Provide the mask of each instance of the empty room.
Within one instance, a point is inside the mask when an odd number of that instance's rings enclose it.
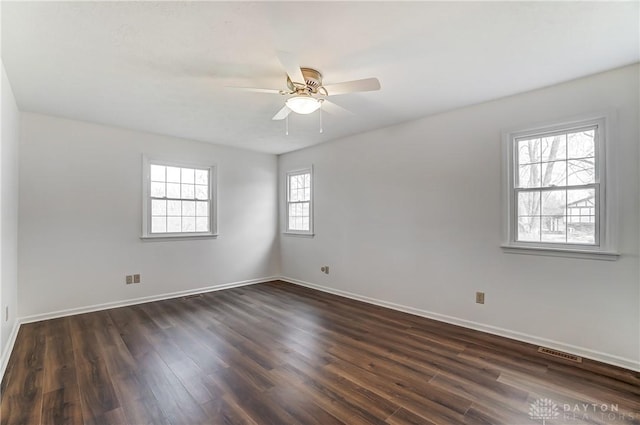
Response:
[[[0,290],[0,425],[116,424],[127,425],[640,425],[640,2],[427,2],[1,1]]]

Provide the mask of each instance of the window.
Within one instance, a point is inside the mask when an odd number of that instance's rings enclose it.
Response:
[[[313,197],[312,168],[290,172],[286,174],[286,192],[287,196],[286,215],[286,233],[309,235],[313,234]]]
[[[508,184],[507,207],[508,211],[506,248],[522,248],[599,253],[609,253],[611,239],[606,233],[608,226],[606,220],[610,206],[606,205],[605,188],[605,118],[599,118],[525,131],[508,133],[505,138],[506,143]]]
[[[179,164],[153,160],[144,158],[144,174],[143,237],[169,237],[214,236],[216,231],[215,220],[215,166],[198,166]]]

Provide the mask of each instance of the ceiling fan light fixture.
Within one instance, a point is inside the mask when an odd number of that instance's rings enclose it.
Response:
[[[319,109],[321,105],[321,101],[307,94],[299,94],[286,99],[286,106],[294,112],[301,114],[309,114]]]

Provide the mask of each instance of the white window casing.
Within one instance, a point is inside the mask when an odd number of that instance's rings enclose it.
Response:
[[[503,250],[509,253],[532,254],[608,260],[616,260],[619,255],[616,250],[617,222],[616,178],[615,169],[612,165],[614,156],[614,113],[608,112],[582,116],[577,118],[503,132],[502,200],[503,204]],[[592,154],[588,149],[590,142],[594,145]]]
[[[217,237],[217,172],[216,165],[187,163],[170,160],[160,159],[143,155],[142,162],[142,228],[141,239],[148,240],[167,240]]]
[[[313,188],[314,184],[313,167],[311,167],[286,172],[285,177],[285,225],[284,233],[288,235],[309,236],[313,236],[314,227],[313,226],[314,193]]]

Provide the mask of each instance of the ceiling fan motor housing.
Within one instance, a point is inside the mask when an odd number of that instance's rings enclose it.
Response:
[[[301,71],[305,80],[304,82],[306,85],[306,89],[309,93],[316,94],[318,90],[322,85],[322,74],[318,71],[314,69],[308,68],[301,68]],[[296,92],[300,89],[299,85],[297,86],[293,83],[289,77],[287,79],[287,85],[292,92]]]

